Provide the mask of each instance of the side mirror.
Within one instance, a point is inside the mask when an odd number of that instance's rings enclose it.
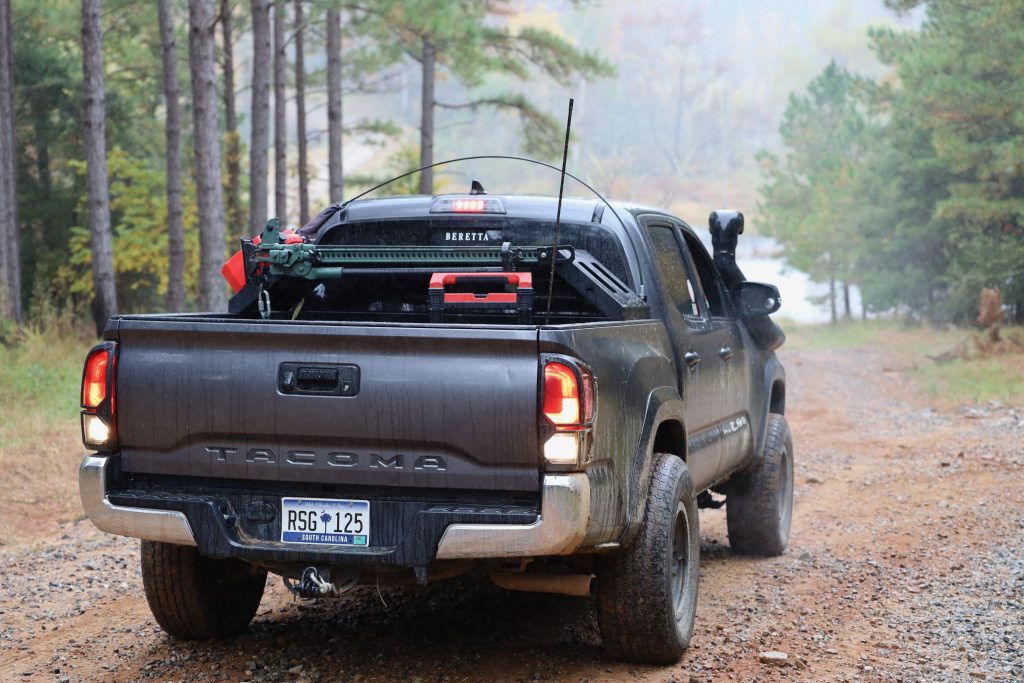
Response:
[[[769,284],[745,281],[733,288],[732,295],[740,316],[744,318],[769,315],[777,311],[781,305],[781,298],[777,287]]]

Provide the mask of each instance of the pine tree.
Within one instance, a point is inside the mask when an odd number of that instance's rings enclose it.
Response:
[[[308,171],[306,121],[305,44],[305,22],[303,6],[303,0],[294,0],[294,32],[293,37],[295,44],[295,88],[297,132],[297,173],[299,196],[299,225],[305,225],[309,219],[309,196],[308,189],[309,175]]]
[[[560,118],[544,112],[523,93],[509,92],[457,102],[439,102],[435,96],[438,70],[469,88],[480,85],[488,74],[501,73],[526,81],[539,72],[566,88],[577,80],[614,74],[613,67],[595,53],[576,48],[563,38],[547,30],[530,27],[514,30],[501,22],[501,17],[513,11],[511,0],[465,0],[461,2],[428,0],[383,0],[374,6],[378,21],[375,29],[381,41],[398,39],[394,46],[421,65],[421,87],[420,163],[425,166],[434,162],[435,109],[475,109],[485,107],[517,112],[521,120],[525,148],[529,153],[554,158],[559,154],[562,133]],[[420,193],[433,193],[433,173],[426,169],[420,176]]]
[[[972,319],[981,287],[1000,287],[1005,301],[1015,305],[1019,316],[1024,320],[1024,119],[1019,112],[1024,111],[1024,5],[1018,0],[990,0],[980,3],[964,3],[957,0],[930,0],[921,32],[906,36],[878,31],[875,36],[882,61],[895,67],[900,87],[893,96],[894,116],[911,118],[913,126],[892,129],[888,144],[900,144],[896,134],[928,137],[924,158],[947,170],[942,195],[935,198],[929,232],[947,245],[948,267],[942,275],[945,286],[943,307],[965,320]],[[903,10],[919,3],[903,1],[892,3]]]
[[[275,11],[273,33],[273,91],[274,109],[275,211],[284,226],[287,222],[287,144],[286,85],[286,73],[287,63],[285,29],[287,20],[285,0],[275,0]]]
[[[268,217],[268,176],[271,43],[270,15],[272,7],[272,0],[251,0],[253,47],[252,80],[250,162],[250,195],[249,234],[254,235],[260,234]]]
[[[13,48],[11,30],[11,13],[10,0],[0,0],[0,314],[16,322],[22,321],[20,231],[18,222],[16,168],[16,149],[14,115]]]
[[[838,319],[838,289],[844,290],[853,276],[859,230],[857,173],[860,168],[867,123],[856,93],[856,79],[833,61],[808,87],[806,95],[791,97],[779,131],[787,154],[783,160],[763,151],[759,156],[767,179],[761,188],[763,221],[782,246],[784,258],[788,264],[809,274],[812,280],[829,284],[828,300],[832,323]]]
[[[238,230],[244,223],[241,202],[241,151],[236,104],[233,5],[232,0],[221,0],[219,19],[222,33],[223,73],[223,83],[222,98],[224,102],[225,122],[225,149],[227,178],[225,185],[227,222],[232,230]]]
[[[94,294],[93,314],[97,332],[101,331],[109,317],[116,315],[118,309],[113,258],[106,151],[106,119],[103,62],[103,37],[101,23],[101,0],[82,0],[82,43],[85,104],[84,121],[86,148],[90,237]]]
[[[184,293],[185,255],[180,148],[181,133],[179,91],[177,72],[177,54],[171,10],[171,0],[158,0],[158,18],[161,36],[163,77],[166,113],[165,128],[166,150],[165,158],[166,172],[168,255],[167,309],[172,312],[181,312],[184,307]]]
[[[226,255],[223,194],[222,190],[215,61],[215,28],[217,16],[213,0],[189,0],[189,58],[192,87],[196,191],[199,217],[200,239],[200,308],[205,311],[220,311],[226,308],[227,302],[225,285],[219,272]]]
[[[341,11],[332,5],[326,12],[326,44],[328,68],[327,79],[328,114],[328,139],[329,199],[333,202],[342,201],[344,190],[343,159],[343,121],[342,98],[342,46]]]

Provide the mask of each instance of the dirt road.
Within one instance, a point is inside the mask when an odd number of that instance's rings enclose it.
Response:
[[[175,642],[158,630],[146,607],[138,571],[138,542],[100,534],[86,520],[63,525],[55,534],[0,548],[0,680],[321,681],[692,681],[865,680],[905,681],[1024,680],[1024,410],[995,405],[978,408],[932,405],[916,398],[882,351],[853,350],[784,352],[789,374],[789,417],[794,433],[797,463],[794,526],[790,549],[779,559],[749,559],[729,551],[723,511],[702,511],[702,569],[698,621],[691,648],[674,668],[639,667],[611,661],[602,656],[591,600],[506,592],[469,577],[423,590],[366,589],[334,602],[298,603],[274,580],[249,633],[225,642],[198,645]],[[765,651],[787,652],[790,664],[782,667],[759,661]],[[7,515],[2,525],[26,525],[29,519]]]

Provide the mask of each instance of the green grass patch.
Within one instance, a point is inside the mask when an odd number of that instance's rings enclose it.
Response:
[[[994,401],[1015,405],[1024,405],[1024,358],[1016,359],[1004,356],[985,359],[967,360],[957,360],[941,365],[929,361],[920,364],[906,373],[925,394],[947,398],[959,403],[983,403]]]
[[[896,367],[924,394],[956,404],[984,403],[992,400],[1024,406],[1024,353],[1010,353],[981,358],[958,359],[947,362],[936,362],[933,357],[955,349],[966,341],[966,347],[974,354],[976,347],[970,339],[982,334],[975,329],[908,324],[898,321],[853,321],[832,325],[809,325],[783,324],[788,336],[785,348],[796,350],[880,349],[892,355]],[[1003,327],[1003,338],[1024,335],[1021,328]]]
[[[782,321],[780,322],[787,335],[786,348],[797,350],[826,350],[875,347],[881,345],[881,336],[885,333],[900,329],[902,324],[895,321],[845,321],[834,325],[826,324],[809,325]]]
[[[95,341],[89,333],[77,326],[52,324],[43,326],[30,325],[20,329],[0,347],[0,386],[4,387],[0,395],[0,412],[4,417],[0,424],[0,447],[14,446],[33,436],[28,425],[37,425],[41,419],[48,421],[75,421],[79,410],[79,396],[82,368],[86,352]]]

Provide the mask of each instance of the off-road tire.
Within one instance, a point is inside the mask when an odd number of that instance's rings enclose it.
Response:
[[[696,494],[689,471],[682,459],[670,454],[656,454],[649,495],[640,529],[632,545],[619,553],[602,558],[597,567],[597,614],[604,647],[607,653],[616,659],[649,664],[671,664],[677,661],[688,645],[692,635],[696,608],[700,553],[700,539]]]
[[[244,630],[257,611],[265,587],[266,571],[235,559],[216,560],[202,557],[196,548],[143,540],[141,546],[141,564],[144,589],[152,613],[161,628],[173,637],[184,640],[205,640],[226,638]]]
[[[726,501],[727,525],[730,545],[734,552],[745,555],[772,556],[782,555],[788,543],[792,515],[793,493],[793,450],[790,430],[784,415],[771,413],[769,417],[766,440],[762,454],[753,469],[730,480]]]

